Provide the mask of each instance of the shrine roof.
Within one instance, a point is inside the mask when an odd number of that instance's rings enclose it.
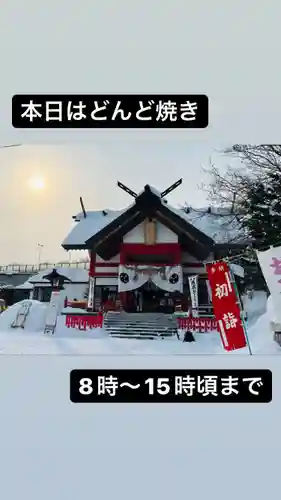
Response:
[[[136,197],[133,203],[122,210],[98,210],[79,213],[74,217],[74,225],[70,232],[61,245],[67,250],[80,249],[99,249],[106,258],[117,251],[124,235],[130,231],[147,217],[153,217],[179,235],[179,241],[193,248],[193,253],[202,258],[211,251],[213,246],[217,243],[224,244],[239,238],[239,226],[237,221],[233,216],[222,213],[222,209],[218,209],[209,214],[207,208],[197,209],[190,209],[188,213],[183,209],[171,206],[166,200],[161,198],[161,193],[156,189],[147,185]],[[103,256],[97,251],[102,258]]]

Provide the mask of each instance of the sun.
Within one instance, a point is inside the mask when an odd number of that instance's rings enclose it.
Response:
[[[43,190],[45,187],[45,179],[40,176],[33,176],[28,179],[28,184],[31,189],[36,191]]]

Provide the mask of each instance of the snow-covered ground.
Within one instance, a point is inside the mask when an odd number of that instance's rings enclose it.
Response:
[[[248,354],[249,350],[245,348],[228,354],[222,347],[219,333],[215,331],[208,333],[195,333],[196,343],[184,343],[175,338],[154,340],[122,339],[110,338],[103,329],[95,329],[84,332],[74,329],[70,329],[65,326],[65,316],[59,316],[55,336],[47,336],[43,334],[46,311],[46,305],[36,301],[32,301],[32,306],[26,321],[24,329],[18,328],[14,329],[10,326],[15,318],[21,303],[15,304],[0,315],[0,354],[27,354],[96,355],[129,355],[133,354],[148,355],[181,355],[224,354],[228,355],[243,354]],[[262,292],[255,294],[254,298],[244,300],[244,306],[248,313],[248,334],[253,354],[281,354],[281,348],[273,340],[273,335],[270,329],[271,312],[266,311],[266,295]]]

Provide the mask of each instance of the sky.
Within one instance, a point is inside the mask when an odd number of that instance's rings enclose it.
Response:
[[[42,259],[54,260],[67,258],[60,245],[71,225],[71,216],[80,209],[78,196],[83,196],[87,208],[121,207],[130,202],[130,198],[115,186],[118,179],[138,191],[147,181],[161,189],[183,176],[184,184],[168,197],[171,203],[178,204],[186,202],[198,206],[205,203],[204,194],[196,187],[201,181],[200,165],[208,165],[210,155],[214,156],[214,151],[235,143],[280,143],[280,122],[281,104],[280,95],[281,73],[278,65],[281,4],[272,0],[264,7],[253,0],[230,2],[220,0],[189,2],[178,0],[172,2],[136,0],[104,0],[98,3],[87,0],[60,2],[53,0],[46,2],[12,0],[3,4],[0,19],[1,88],[0,99],[0,144],[22,143],[30,145],[19,148],[0,150],[0,187],[1,229],[0,264],[15,262],[34,263],[37,259],[38,242],[43,245]],[[207,94],[210,104],[210,126],[203,130],[178,132],[142,132],[50,131],[13,129],[11,121],[11,100],[13,95],[22,93],[110,94],[114,93]],[[38,172],[46,178],[46,190],[33,191],[26,185],[28,177]],[[226,159],[216,155],[216,163],[224,164]]]
[[[0,148],[1,181],[0,186],[0,208],[2,216],[1,232],[0,265],[12,263],[37,263],[40,248],[40,259],[55,262],[62,259],[68,260],[70,255],[61,248],[61,244],[72,226],[72,216],[81,211],[79,197],[82,196],[86,209],[122,208],[131,203],[131,197],[115,185],[120,181],[136,192],[141,191],[145,184],[149,184],[162,191],[180,178],[183,178],[183,184],[169,195],[169,202],[175,206],[182,206],[185,202],[195,207],[205,206],[208,202],[207,195],[200,187],[201,182],[209,180],[201,169],[209,166],[210,157],[222,169],[229,163],[229,159],[221,152],[226,144],[216,146],[200,141],[195,141],[181,135],[177,137],[174,132],[165,136],[165,140],[158,138],[144,139],[141,132],[120,132],[107,132],[89,142],[47,145],[27,145],[11,148]],[[82,257],[81,252],[71,252],[70,258],[74,260]],[[41,184],[43,180],[44,185],[43,190]]]
[[[79,196],[84,195],[86,206],[123,205],[131,200],[116,189],[116,178],[129,183],[127,171],[131,171],[131,187],[141,185],[149,180],[160,187],[184,174],[184,184],[168,199],[176,203],[189,198],[197,202],[194,188],[199,165],[207,161],[211,151],[225,144],[242,143],[280,143],[280,119],[281,113],[280,28],[281,2],[248,0],[229,2],[221,0],[174,1],[152,0],[68,0],[41,2],[34,0],[8,0],[1,3],[0,28],[1,81],[0,104],[0,144],[23,143],[51,144],[63,139],[68,144],[87,134],[95,153],[86,161],[85,147],[80,155],[77,147],[65,154],[57,151],[57,156],[44,146],[39,158],[40,146],[0,151],[0,182],[1,228],[0,263],[15,261],[35,262],[37,243],[45,244],[42,255],[54,260],[71,222],[71,215],[79,209]],[[61,356],[58,363],[43,356],[1,356],[0,371],[2,440],[1,494],[3,498],[19,498],[22,490],[28,490],[28,500],[57,498],[89,497],[89,491],[102,499],[111,499],[120,489],[123,500],[133,497],[138,500],[152,495],[163,498],[180,497],[186,489],[188,468],[188,490],[193,497],[204,498],[213,490],[218,499],[240,497],[259,499],[277,496],[280,447],[276,438],[280,423],[280,393],[277,382],[281,362],[274,365],[275,356],[261,362],[273,371],[275,391],[272,405],[246,406],[243,414],[237,405],[216,406],[162,405],[128,405],[108,407],[92,405],[69,406],[65,390],[68,371],[78,366],[82,367],[90,361]],[[144,135],[117,133],[115,140],[108,135],[110,144],[99,143],[100,134],[69,131],[24,131],[12,129],[11,120],[11,98],[15,93],[148,93],[205,93],[210,98],[210,126],[202,132],[175,134],[169,141],[167,133]],[[260,358],[218,356],[214,359],[206,356],[200,364],[207,368],[252,367],[261,365]],[[186,358],[134,357],[125,366],[140,368],[186,367]],[[25,182],[33,169],[44,168],[53,184],[44,193],[29,191]],[[124,357],[96,356],[92,363],[95,368],[124,367]],[[103,157],[113,167],[106,172],[97,167],[97,149],[100,164]],[[139,471],[146,460],[146,480],[139,481]],[[198,368],[198,358],[189,356],[188,367]],[[236,469],[239,462],[239,478],[230,482],[230,472]],[[109,455],[114,466],[109,471],[104,465]],[[133,137],[147,143],[141,147],[132,142]],[[202,482],[202,455],[207,464]],[[127,465],[125,485],[122,448]],[[166,420],[175,424],[167,431]],[[141,173],[135,176],[136,166],[141,166]],[[163,475],[163,462],[169,473]],[[117,165],[123,167],[117,177]],[[192,459],[187,463],[187,449]],[[160,180],[153,182],[157,172]],[[92,478],[93,469],[95,473],[94,488]]]

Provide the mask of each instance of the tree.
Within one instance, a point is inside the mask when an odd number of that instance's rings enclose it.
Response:
[[[248,192],[248,198],[242,202],[244,208],[246,213],[243,223],[247,228],[250,235],[263,246],[275,244],[281,241],[281,177],[273,176],[270,174],[268,177],[267,182],[254,182]]]
[[[257,241],[259,246],[272,245],[281,241],[281,145],[235,145],[223,151],[225,154],[240,160],[239,165],[234,167],[228,166],[225,172],[221,173],[217,167],[213,165],[208,171],[211,176],[211,181],[207,188],[210,198],[223,205],[228,205],[230,210],[251,237]]]

